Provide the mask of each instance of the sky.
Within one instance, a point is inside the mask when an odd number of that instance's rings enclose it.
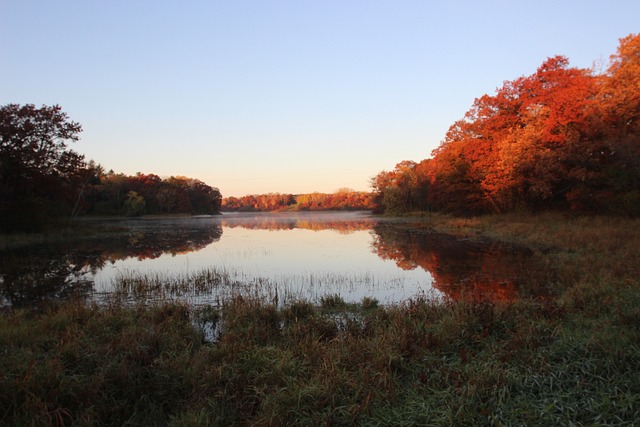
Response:
[[[131,175],[140,172],[197,178],[219,189],[224,197],[250,194],[332,192],[341,188],[370,191],[370,178],[404,160],[425,160],[444,138],[448,128],[469,110],[475,98],[494,92],[503,82],[534,73],[546,58],[557,55],[568,56],[571,66],[603,69],[623,36],[640,32],[640,0],[445,1],[411,0],[230,0],[226,1],[110,0],[0,0],[0,104],[58,105],[84,129],[73,149],[110,170]]]

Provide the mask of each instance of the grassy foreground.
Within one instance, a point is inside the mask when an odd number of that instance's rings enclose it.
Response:
[[[176,303],[131,307],[116,303],[102,307],[73,303],[60,304],[39,313],[18,310],[5,313],[0,319],[0,425],[483,425],[640,425],[640,221],[613,218],[567,218],[551,215],[540,217],[499,216],[463,220],[437,216],[423,219],[419,226],[471,236],[487,236],[527,244],[554,270],[554,297],[506,304],[477,301],[438,303],[419,298],[386,308],[367,298],[357,305],[347,305],[338,297],[327,296],[317,306],[301,300],[279,308],[267,302],[238,297],[228,299],[221,308],[190,308]]]

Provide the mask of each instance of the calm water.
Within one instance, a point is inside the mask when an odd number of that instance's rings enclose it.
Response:
[[[99,224],[111,230],[108,236],[22,249],[0,254],[0,295],[3,306],[31,304],[38,301],[79,295],[89,298],[102,299],[117,292],[128,298],[152,299],[157,297],[187,300],[194,303],[219,303],[224,295],[242,293],[277,299],[281,302],[300,298],[316,300],[325,294],[340,294],[346,301],[358,301],[367,295],[385,303],[399,302],[421,294],[437,298],[459,298],[464,295],[500,300],[516,299],[521,292],[530,292],[532,272],[536,270],[531,253],[493,242],[480,242],[420,230],[398,221],[376,219],[365,213],[268,213],[252,214],[234,213],[215,217],[171,219],[110,220]],[[224,277],[223,282],[214,280],[211,276]]]

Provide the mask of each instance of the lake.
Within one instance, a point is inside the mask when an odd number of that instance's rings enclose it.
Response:
[[[374,298],[384,304],[397,303],[418,296],[439,299],[470,297],[506,301],[518,298],[521,294],[534,292],[534,272],[540,271],[530,251],[501,243],[440,234],[416,225],[414,220],[376,218],[365,212],[304,212],[300,213],[227,213],[215,217],[157,218],[86,220],[108,231],[73,240],[6,251],[0,253],[0,302],[4,307],[28,305],[52,299],[80,297],[102,301],[115,295],[131,300],[178,299],[194,304],[220,304],[229,295],[245,295],[266,298],[278,303],[303,299],[317,301],[323,296],[337,294],[347,301],[359,301],[366,297]]]

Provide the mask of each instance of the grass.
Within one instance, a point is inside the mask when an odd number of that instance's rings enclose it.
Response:
[[[485,301],[442,302],[420,297],[386,307],[370,297],[352,304],[331,293],[315,301],[288,299],[284,304],[246,294],[228,294],[218,306],[192,307],[172,301],[130,306],[116,301],[105,304],[63,303],[40,312],[13,310],[0,317],[0,425],[511,425],[638,425],[640,421],[640,295],[638,287],[640,243],[638,221],[603,218],[567,218],[551,215],[540,217],[484,217],[467,221],[437,217],[425,226],[473,237],[487,236],[528,245],[552,268],[557,268],[554,297],[522,300],[502,304]]]
[[[251,277],[236,269],[209,267],[191,273],[175,274],[159,273],[155,272],[147,273],[125,270],[116,277],[111,286],[106,288],[102,294],[95,295],[97,300],[109,299],[114,296],[124,301],[132,301],[141,300],[165,302],[169,300],[188,301],[194,305],[209,304],[219,306],[226,300],[240,296],[257,300],[272,302],[282,306],[303,299],[324,304],[344,304],[344,295],[354,293],[364,287],[372,292],[383,287],[385,283],[369,272],[350,274],[344,274],[333,272],[315,272],[282,276],[277,281],[264,277]],[[402,283],[401,278],[396,281]],[[343,296],[337,295],[339,291]]]
[[[583,324],[557,304],[549,302],[521,302],[501,307],[486,302],[441,304],[418,298],[389,308],[368,304],[312,304],[300,301],[281,308],[249,299],[235,297],[218,310],[207,308],[194,309],[174,303],[131,307],[116,305],[106,307],[66,304],[39,314],[16,310],[0,319],[0,345],[4,353],[1,360],[0,425],[66,425],[77,424],[138,425],[230,425],[237,424],[278,425],[357,424],[376,425],[527,425],[574,424],[631,425],[640,418],[640,380],[636,370],[640,360],[640,331],[625,321]],[[207,341],[201,326],[208,320],[222,323],[220,335],[213,343]]]

